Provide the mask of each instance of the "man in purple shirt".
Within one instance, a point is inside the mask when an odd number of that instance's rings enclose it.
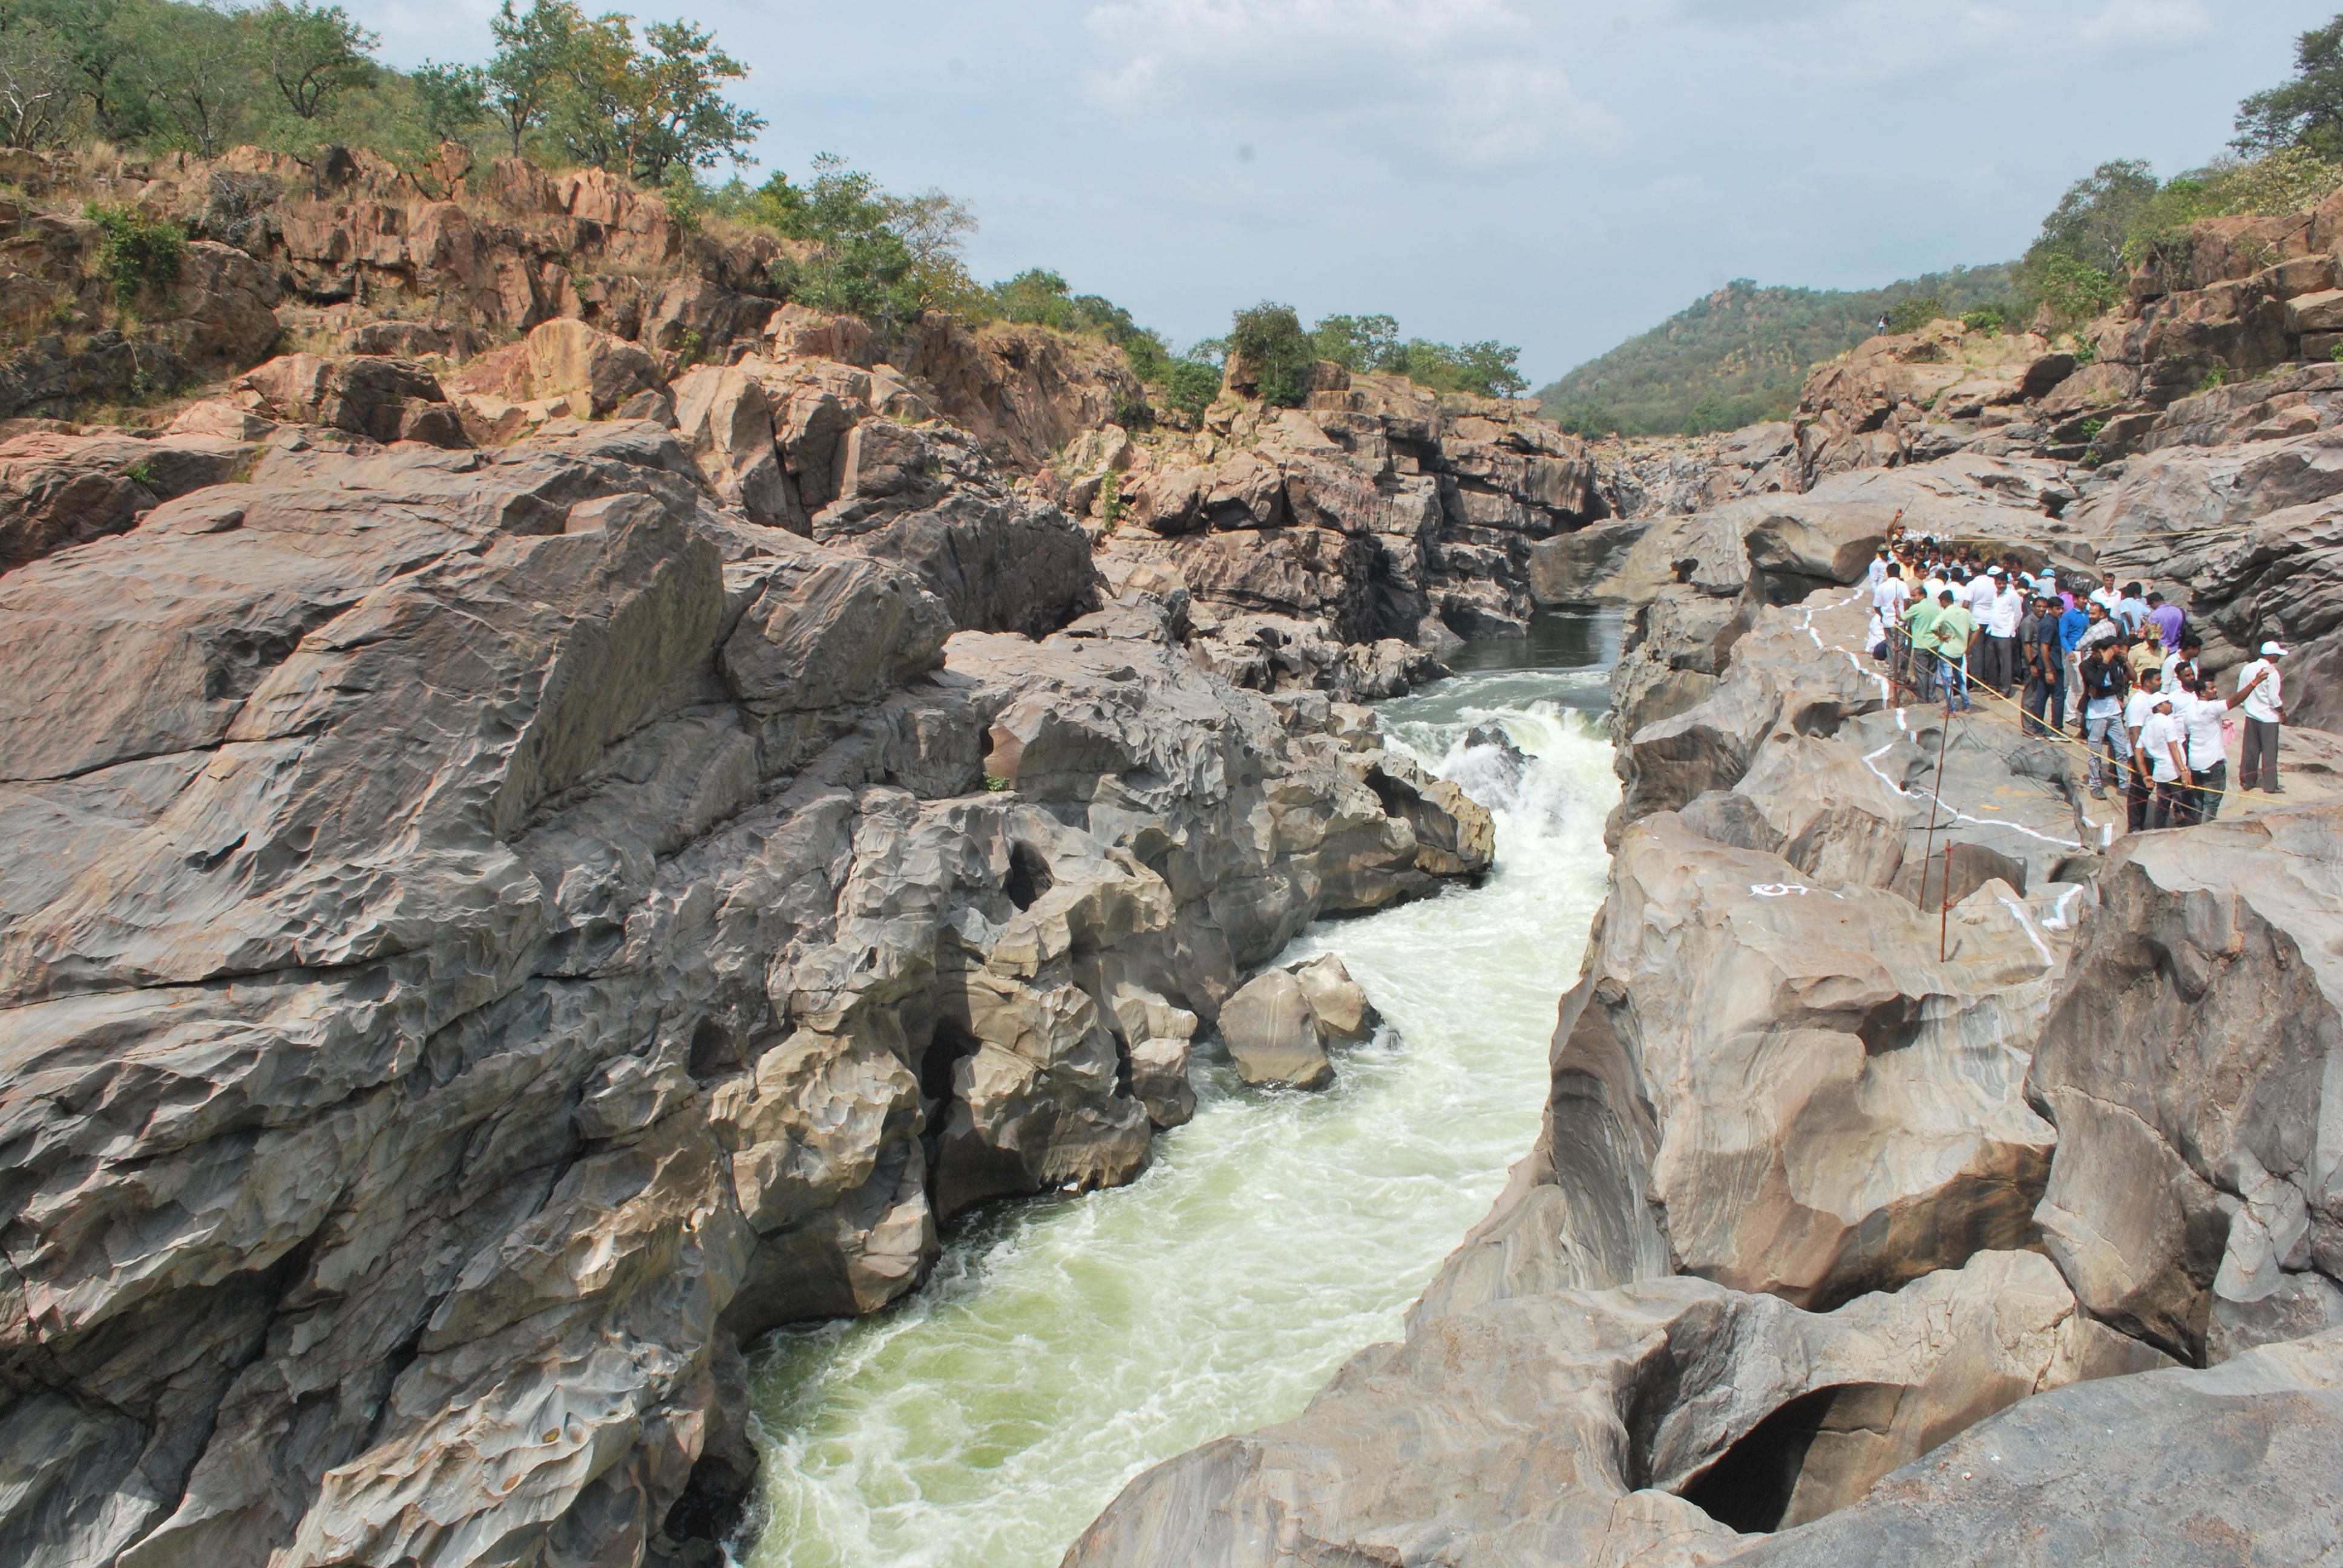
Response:
[[[2165,601],[2160,592],[2151,591],[2146,596],[2149,609],[2148,618],[2156,623],[2159,629],[2161,642],[2167,648],[2177,648],[2186,617],[2179,608]]]

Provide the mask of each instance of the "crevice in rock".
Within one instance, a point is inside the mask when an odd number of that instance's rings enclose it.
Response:
[[[1028,910],[1055,884],[1045,858],[1030,844],[1019,840],[1011,846],[1004,885],[1004,892],[1019,910]]]
[[[1681,1495],[1720,1523],[1743,1533],[1767,1533],[1819,1518],[1860,1498],[1885,1465],[1891,1428],[1904,1390],[1900,1385],[1865,1382],[1832,1385],[1805,1392],[1779,1406],[1683,1488]]]

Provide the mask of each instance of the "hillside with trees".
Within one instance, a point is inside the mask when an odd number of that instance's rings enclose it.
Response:
[[[1870,337],[1884,318],[1893,331],[1909,331],[1936,317],[1959,317],[1974,327],[2025,327],[2051,336],[2075,332],[2118,304],[2136,271],[2157,268],[2164,286],[2190,287],[2185,242],[2191,225],[2207,218],[2266,216],[2307,211],[2343,185],[2343,16],[2298,38],[2296,72],[2288,81],[2243,100],[2228,150],[2202,166],[2162,180],[2146,160],[2110,159],[2074,184],[2043,221],[2038,236],[2016,263],[1954,269],[1860,292],[1766,286],[1738,278],[1644,334],[1574,369],[1537,394],[1548,414],[1578,432],[1633,435],[1705,434],[1791,415],[1808,371]]]
[[[757,231],[800,243],[773,263],[763,291],[813,308],[863,317],[888,341],[930,309],[970,321],[1039,325],[1119,347],[1161,406],[1192,417],[1219,392],[1223,340],[1177,347],[1106,297],[1076,293],[1061,275],[1039,266],[988,286],[970,276],[962,252],[978,221],[965,203],[936,188],[898,195],[830,153],[814,156],[801,182],[778,171],[754,186],[738,174],[766,120],[727,95],[749,72],[699,24],[589,13],[571,0],[506,0],[490,25],[496,49],[485,63],[433,62],[402,72],[376,59],[377,39],[337,5],[283,0],[235,8],[173,0],[0,0],[0,146],[37,151],[78,148],[216,157],[239,145],[307,160],[334,146],[363,148],[405,169],[421,169],[451,142],[482,159],[523,156],[549,169],[600,168],[659,194],[681,222],[730,237]],[[1403,337],[1391,316],[1327,317],[1308,333],[1310,356],[1411,378],[1434,390],[1509,395],[1522,388],[1515,349],[1491,341],[1455,346]],[[176,238],[140,220],[136,244],[169,250]]]
[[[1640,435],[1713,433],[1791,415],[1810,368],[1871,337],[1883,317],[1900,331],[1942,314],[1998,323],[2014,301],[2014,268],[2001,265],[1941,272],[1870,290],[1841,291],[1762,286],[1737,278],[1655,327],[1572,371],[1536,394],[1549,415],[1580,433]]]

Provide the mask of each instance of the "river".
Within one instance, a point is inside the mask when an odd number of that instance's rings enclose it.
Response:
[[[1575,974],[1606,869],[1601,828],[1618,794],[1601,724],[1617,626],[1607,618],[1544,617],[1531,637],[1468,647],[1453,678],[1380,708],[1391,740],[1493,807],[1497,861],[1482,885],[1365,918],[1313,926],[1280,960],[1337,952],[1387,1020],[1375,1040],[1337,1058],[1338,1083],[1323,1094],[1244,1091],[1221,1056],[1199,1051],[1195,1121],[1158,1138],[1151,1168],[1128,1188],[993,1206],[950,1236],[928,1285],[884,1314],[770,1335],[750,1358],[763,1455],[763,1531],[745,1556],[749,1568],[1048,1568],[1127,1481],[1150,1464],[1215,1437],[1292,1417],[1349,1355],[1398,1333],[1405,1309],[1493,1197],[1536,1131],[1557,998]],[[1498,721],[1531,762],[1515,780],[1496,749],[1464,744],[1473,726]]]

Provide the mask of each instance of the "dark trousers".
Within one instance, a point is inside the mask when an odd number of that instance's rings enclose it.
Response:
[[[2037,671],[2028,678],[2023,706],[2026,716],[2026,733],[2036,737],[2063,728],[2065,714],[2065,686],[2063,670],[2055,669],[2047,681]],[[2043,724],[2046,714],[2047,729]]]
[[[2264,721],[2247,717],[2245,720],[2238,784],[2241,791],[2259,789],[2273,792],[2280,790],[2278,769],[2280,725],[2276,721]]]
[[[2155,797],[2151,809],[2148,826],[2152,830],[2187,825],[2192,789],[2176,780],[2169,782],[2157,781],[2154,786]]]
[[[2188,820],[2192,823],[2209,822],[2217,819],[2227,783],[2227,765],[2225,761],[2208,769],[2193,770],[2195,786],[2191,792]]]
[[[1982,641],[1983,663],[1981,678],[1986,685],[2001,695],[2008,696],[2018,673],[2016,639],[2012,637],[1989,636]]]
[[[2137,765],[2127,770],[2127,830],[2134,832],[2146,830],[2149,826],[2154,789],[2145,768]]]

